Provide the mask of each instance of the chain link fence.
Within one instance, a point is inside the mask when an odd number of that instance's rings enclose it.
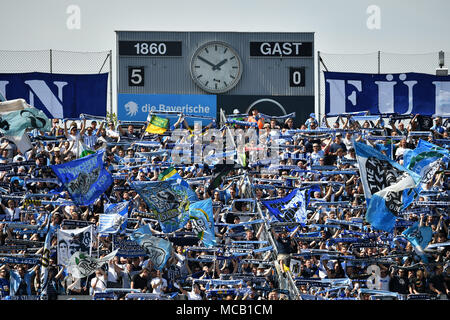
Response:
[[[412,72],[430,74],[436,74],[436,70],[439,66],[439,52],[435,52],[419,54],[408,54],[381,52],[381,51],[363,54],[339,54],[325,53],[319,51],[318,54],[318,95],[319,114],[323,114],[325,109],[325,88],[324,71],[337,72],[364,73],[401,73]],[[445,52],[445,56],[450,55],[450,52]]]
[[[111,76],[112,72],[112,51],[90,52],[80,52],[56,50],[51,49],[49,50],[23,51],[18,51],[0,50],[0,73],[24,73],[35,72],[65,74],[83,74],[108,73],[108,78],[107,110],[111,113],[112,107],[112,80]]]

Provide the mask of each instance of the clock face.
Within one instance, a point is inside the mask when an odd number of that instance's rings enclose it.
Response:
[[[215,41],[206,43],[196,50],[191,61],[191,76],[195,83],[203,90],[212,93],[222,93],[228,91],[234,87],[240,79],[242,71],[242,63],[236,51],[226,43]]]

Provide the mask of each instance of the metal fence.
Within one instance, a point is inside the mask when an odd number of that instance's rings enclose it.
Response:
[[[107,108],[111,113],[112,107],[112,96],[113,92],[112,87],[112,50],[97,52],[81,52],[67,51],[48,49],[50,50],[22,51],[18,51],[0,50],[0,73],[18,73],[39,72],[65,74],[84,74],[103,73],[108,72],[109,76],[108,83]]]
[[[411,72],[431,74],[436,74],[436,70],[439,66],[439,52],[435,52],[419,54],[408,54],[381,52],[381,51],[363,54],[340,54],[326,53],[317,51],[318,88],[318,98],[319,114],[323,114],[325,109],[325,84],[323,71],[338,72],[371,73],[396,73]],[[445,56],[450,55],[450,52],[445,52]]]

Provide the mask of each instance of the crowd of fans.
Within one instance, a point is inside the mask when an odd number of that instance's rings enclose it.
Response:
[[[121,235],[94,236],[92,255],[104,256],[114,250],[113,237],[126,239],[129,232],[149,223],[153,234],[173,242],[173,251],[163,270],[156,270],[148,256],[117,256],[87,277],[79,279],[73,277],[58,260],[56,235],[52,238],[49,265],[48,299],[56,299],[60,296],[91,296],[109,299],[125,299],[128,293],[152,293],[158,299],[216,300],[344,299],[369,299],[375,294],[369,289],[380,290],[379,296],[448,299],[450,286],[449,250],[444,246],[427,251],[428,262],[422,261],[410,243],[399,236],[408,226],[397,226],[392,235],[374,230],[364,219],[366,207],[363,188],[358,170],[353,140],[369,144],[401,164],[405,150],[414,149],[420,138],[446,148],[450,145],[448,138],[449,122],[439,117],[432,118],[432,125],[424,126],[424,117],[419,115],[404,119],[353,120],[351,116],[317,119],[313,113],[301,126],[295,127],[293,118],[265,117],[254,110],[249,117],[220,126],[214,121],[202,127],[202,135],[211,127],[256,130],[260,146],[270,146],[276,136],[279,167],[266,166],[253,157],[253,145],[245,145],[245,163],[228,172],[217,189],[208,188],[212,176],[217,173],[211,164],[168,164],[171,154],[154,152],[174,149],[171,132],[177,128],[193,130],[182,115],[164,134],[151,134],[145,131],[146,123],[118,123],[100,120],[67,120],[53,119],[51,132],[29,132],[34,147],[23,155],[12,141],[3,138],[0,142],[0,188],[2,198],[0,212],[0,298],[40,296],[40,264],[12,263],[2,262],[2,258],[14,255],[22,257],[38,257],[42,255],[45,232],[21,232],[11,222],[43,226],[51,212],[51,228],[72,228],[63,221],[85,221],[97,226],[105,204],[132,201],[126,233]],[[191,222],[171,234],[164,234],[157,220],[145,218],[149,212],[147,205],[130,186],[131,181],[157,181],[160,173],[172,165],[195,192],[199,200],[212,198],[213,202],[216,243],[214,247],[205,247],[194,232]],[[54,193],[57,183],[44,180],[57,178],[50,167],[77,159],[85,148],[94,151],[105,148],[106,167],[115,179],[109,189],[91,206],[35,205],[25,201],[25,194],[43,194],[42,200],[53,200],[59,196],[70,200],[69,195]],[[306,225],[284,225],[272,216],[261,202],[266,199],[283,198],[296,188],[315,185],[318,189],[311,196]],[[407,221],[418,221],[434,230],[430,245],[448,242],[448,207],[428,206],[423,208],[427,212],[411,213],[401,217]],[[442,167],[425,187],[426,195],[419,195],[419,201],[434,200],[448,201],[448,167]],[[373,238],[371,245],[360,246],[355,242],[339,241],[349,237],[358,238],[364,235]],[[245,125],[245,121],[257,122],[257,129]],[[157,141],[159,146],[146,145],[140,141]],[[327,175],[326,167],[340,172]],[[7,249],[25,243],[26,248]],[[327,227],[328,218],[334,226]],[[348,260],[348,255],[358,259]],[[147,158],[148,153],[156,154]]]

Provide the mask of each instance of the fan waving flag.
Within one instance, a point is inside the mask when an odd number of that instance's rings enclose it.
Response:
[[[388,232],[392,232],[398,213],[410,205],[416,196],[414,190],[420,181],[420,176],[402,166],[374,148],[362,143],[354,142],[355,149],[360,172],[361,180],[367,204],[366,219],[374,228]]]
[[[164,181],[135,181],[131,183],[131,187],[136,191],[145,202],[152,213],[160,223],[163,232],[168,233],[173,232],[180,228],[180,222],[183,216],[189,209],[190,202],[189,197],[189,188],[187,188],[175,180],[168,180]]]
[[[181,225],[185,225],[189,219],[191,220],[194,232],[196,232],[199,238],[207,248],[215,245],[216,243],[214,227],[213,208],[212,203],[212,199],[208,197],[208,199],[195,202],[190,204],[189,210],[188,214],[184,216]]]
[[[420,226],[418,221],[402,233],[406,238],[413,246],[415,251],[426,264],[428,260],[424,251],[424,250],[428,245],[432,239],[433,231],[430,226]]]
[[[125,230],[127,223],[129,205],[129,201],[105,205],[105,213],[99,215],[99,224],[98,231],[100,235],[107,234],[115,234],[119,232],[121,233]]]
[[[271,200],[262,201],[262,202],[273,216],[278,220],[282,222],[299,222],[303,227],[306,223],[306,219],[307,215],[306,209],[309,203],[310,197],[311,192],[320,191],[319,186],[315,186],[309,190],[303,189],[304,190],[296,189],[294,190],[285,197],[277,199]],[[296,226],[292,227],[288,226],[286,228],[290,231],[294,230]]]
[[[75,204],[84,206],[92,204],[101,195],[109,188],[113,181],[111,174],[105,169],[103,159],[104,149],[94,154],[59,165],[52,165],[50,166],[69,193]]]
[[[169,119],[160,117],[152,114],[150,122],[145,131],[149,133],[156,134],[162,134],[167,131],[169,122]]]
[[[158,237],[152,236],[150,231],[147,225],[145,225],[138,229],[130,235],[130,239],[134,241],[140,245],[140,246],[144,247],[148,255],[154,266],[158,270],[162,270],[170,257],[172,252],[172,244],[171,242]]]

